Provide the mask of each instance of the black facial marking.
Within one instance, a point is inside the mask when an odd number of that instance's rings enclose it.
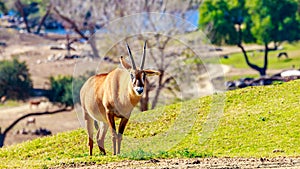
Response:
[[[140,72],[130,73],[130,74],[133,85],[133,86],[140,87],[144,87],[144,81],[145,83],[146,74],[142,71],[138,71]]]
[[[142,76],[143,80],[144,82],[146,78],[146,73],[144,71],[142,74],[143,78]]]
[[[130,72],[131,80],[134,81],[134,77],[135,78],[133,74],[131,73]]]

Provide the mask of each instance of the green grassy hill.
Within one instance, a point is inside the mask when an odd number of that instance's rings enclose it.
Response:
[[[270,51],[268,55],[269,60],[268,69],[291,69],[294,65],[297,69],[299,68],[300,58],[300,52],[299,48],[300,46],[300,42],[296,42],[298,43],[285,43],[283,44],[283,48],[282,50],[274,51]],[[242,52],[231,54],[230,54],[228,59],[222,58],[220,59],[220,63],[232,66],[236,68],[249,68],[249,67],[246,63]],[[257,64],[258,66],[262,66],[264,62],[264,52],[254,51],[252,52],[248,52],[248,56],[251,63]],[[281,52],[287,52],[289,58],[285,58],[284,55],[282,58],[278,59],[277,55]]]
[[[16,145],[7,147],[0,149],[0,168],[45,168],[52,167],[89,165],[129,159],[170,158],[178,157],[182,158],[197,157],[207,157],[211,156],[220,157],[266,157],[289,156],[300,156],[300,105],[300,80],[291,82],[270,86],[252,87],[226,92],[226,96],[224,109],[224,113],[219,120],[211,124],[216,124],[216,129],[209,136],[209,133],[202,133],[204,128],[209,128],[207,117],[211,117],[212,120],[216,119],[216,115],[210,112],[215,104],[211,104],[214,97],[219,95],[212,96],[171,105],[146,112],[133,115],[125,132],[126,136],[122,149],[123,154],[116,156],[109,155],[105,156],[100,155],[96,145],[93,157],[88,156],[87,137],[85,131],[82,129],[70,132],[62,133],[49,137],[42,138]],[[107,135],[106,147],[111,155],[111,139]],[[203,139],[205,134],[208,134],[207,139]]]

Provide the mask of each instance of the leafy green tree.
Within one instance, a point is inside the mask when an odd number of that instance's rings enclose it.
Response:
[[[247,42],[251,42],[254,40],[252,35],[250,31],[251,19],[250,21],[248,11],[245,5],[245,0],[213,0],[211,1],[204,1],[200,7],[199,14],[200,15],[199,24],[200,29],[205,30],[212,43],[217,45],[226,44],[236,44],[238,40],[236,29],[236,24],[246,24],[244,34],[246,38],[244,40]]]
[[[288,41],[290,42],[299,39],[299,20],[297,20],[297,12],[298,4],[297,0],[253,0],[253,2],[248,2],[249,10],[250,15],[251,13],[251,20],[253,20],[253,26],[251,29],[252,34],[256,39],[258,43],[263,44],[267,44],[274,41],[274,46],[275,50],[283,41]]]
[[[87,72],[86,74],[78,77],[66,76],[62,76],[50,77],[51,88],[50,97],[49,99],[51,102],[58,103],[62,104],[66,106],[72,106],[75,104],[80,102],[79,96],[80,90],[85,81],[91,76],[91,72]]]
[[[212,27],[209,37],[210,37],[213,44],[236,44],[242,51],[244,55],[246,63],[253,69],[259,72],[261,76],[266,75],[266,71],[268,67],[268,52],[272,50],[276,50],[283,41],[287,41],[291,42],[299,39],[299,18],[297,13],[298,5],[298,0],[255,0],[251,1],[241,0],[212,0],[210,1],[206,1],[199,7],[200,15],[199,25],[200,23],[200,29],[204,30],[208,26]],[[250,62],[246,51],[243,46],[243,42],[253,42],[264,45],[265,48],[264,53],[264,65],[261,67]],[[274,44],[273,48],[269,47],[270,42]]]
[[[50,77],[51,88],[51,92],[49,100],[52,102],[56,103],[60,103],[66,106],[71,106],[73,105],[72,94],[72,84],[73,78],[70,76],[57,76],[55,77]]]
[[[15,59],[11,61],[6,60],[2,61],[0,61],[0,96],[6,96],[11,99],[17,99],[24,100],[28,98],[31,90],[32,88],[32,81],[30,77],[29,71],[25,62],[20,62],[16,59]]]
[[[0,0],[0,15],[2,13],[6,14],[8,12],[5,4],[3,0]]]
[[[84,72],[86,73],[77,77],[73,78],[73,86],[72,84],[73,90],[73,102],[74,104],[79,103],[80,103],[80,92],[81,88],[88,78],[92,76],[93,74],[94,76],[94,72],[90,71],[86,71],[88,72]]]

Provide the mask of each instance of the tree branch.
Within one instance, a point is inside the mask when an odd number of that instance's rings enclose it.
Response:
[[[266,70],[267,70],[268,62],[268,54],[269,50],[268,45],[269,44],[265,43],[265,47],[264,58],[264,64],[263,69]]]
[[[20,2],[22,1],[18,0],[15,2],[16,7],[20,13],[23,18],[26,28],[27,32],[30,33],[31,33],[31,30],[28,24],[27,16],[26,15],[24,11],[24,5]]]
[[[83,39],[87,40],[90,38],[88,37],[82,33],[78,27],[75,22],[66,16],[65,16],[59,12],[59,10],[55,7],[54,6],[54,10],[57,15],[62,19],[70,24],[73,28],[76,33],[80,35]]]
[[[59,113],[65,111],[70,111],[73,109],[61,108],[63,109],[59,109],[54,111],[48,112],[50,111],[41,112],[31,113],[24,115],[17,119],[8,127],[4,130],[3,135],[6,135],[17,123],[23,119],[28,118],[26,117],[34,116],[47,115]]]
[[[245,60],[249,67],[251,67],[251,68],[256,70],[260,72],[261,72],[261,68],[256,65],[255,65],[251,63],[250,63],[247,53],[244,48],[241,44],[236,45],[242,50]]]
[[[42,26],[46,19],[50,13],[52,8],[52,5],[51,2],[47,8],[46,14],[43,16],[40,22],[36,31],[37,34],[39,34]]]

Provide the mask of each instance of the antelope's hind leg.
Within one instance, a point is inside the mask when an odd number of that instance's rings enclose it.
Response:
[[[94,120],[85,112],[86,127],[87,129],[88,134],[88,138],[89,152],[90,156],[92,156],[93,144],[93,138],[94,124]]]
[[[113,151],[113,155],[116,155],[116,145],[117,135],[115,123],[114,117],[113,113],[110,113],[110,111],[106,111],[106,114],[108,122],[112,135]]]
[[[102,152],[105,156],[106,154],[104,146],[104,142],[106,134],[108,129],[108,125],[107,124],[103,122],[99,122],[99,128],[97,132],[97,143],[100,150],[100,152]]]

